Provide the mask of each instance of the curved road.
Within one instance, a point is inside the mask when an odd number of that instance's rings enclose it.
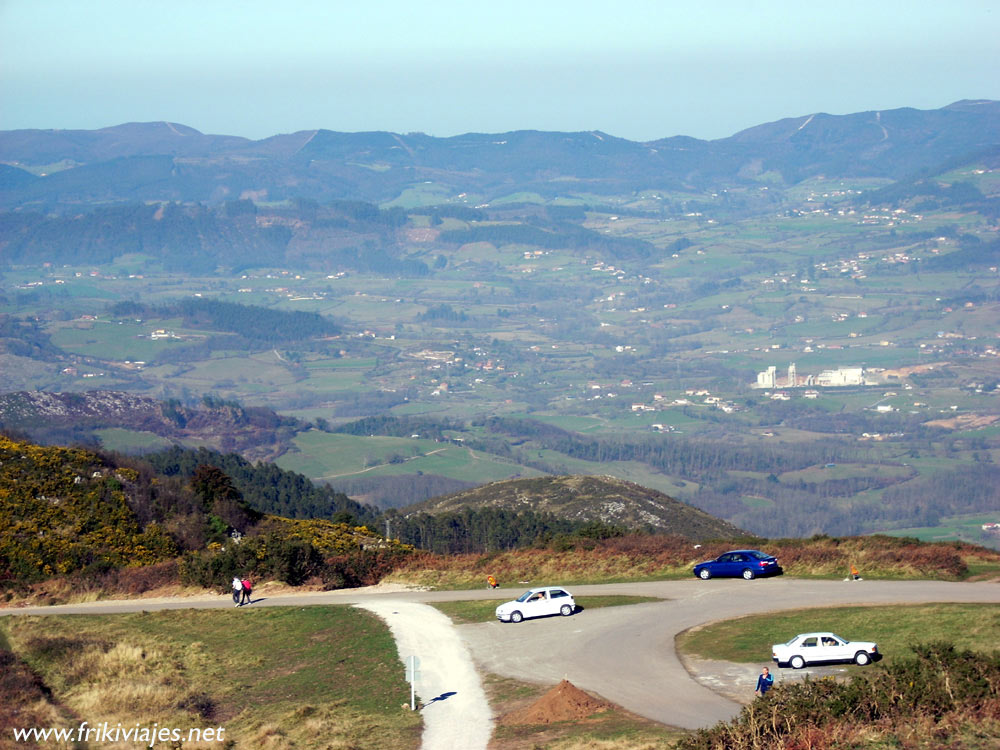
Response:
[[[570,587],[577,598],[601,594],[628,594],[660,597],[666,601],[582,611],[569,618],[557,617],[529,620],[516,625],[494,622],[457,626],[457,630],[480,668],[503,676],[549,684],[566,678],[578,687],[595,692],[637,714],[670,725],[686,728],[704,727],[734,717],[742,706],[705,688],[689,676],[674,651],[674,636],[691,627],[717,620],[800,607],[950,602],[1000,603],[1000,583],[957,583],[934,581],[845,581],[809,580],[781,577],[751,581],[712,579],[593,585]],[[514,598],[523,588],[491,590],[374,593],[351,590],[278,596],[256,601],[253,606],[300,606],[312,604],[387,603],[392,601],[429,603],[454,600]],[[38,608],[0,608],[0,615],[33,614],[108,613],[176,608],[233,606],[226,596],[185,599],[112,601]],[[864,634],[878,641],[878,633]]]

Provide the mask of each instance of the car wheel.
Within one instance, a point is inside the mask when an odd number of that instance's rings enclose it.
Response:
[[[795,669],[801,669],[805,666],[805,662],[802,656],[796,655],[791,658],[789,662],[790,666]]]
[[[859,652],[855,655],[854,660],[857,665],[862,666],[867,665],[871,660],[869,655],[865,652]]]
[[[711,572],[706,568],[704,568],[699,571],[698,576],[703,580],[707,580],[711,578]]]
[[[751,569],[744,569],[742,573],[742,577],[746,580],[753,580],[755,577],[755,572]]]
[[[510,619],[512,623],[520,623],[523,619],[523,614],[519,611],[515,611],[511,613]]]
[[[573,607],[567,604],[563,604],[560,609],[560,614],[563,616],[568,616],[572,614],[574,609]]]

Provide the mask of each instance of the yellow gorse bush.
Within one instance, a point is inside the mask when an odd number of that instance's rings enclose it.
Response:
[[[71,572],[95,564],[118,567],[147,565],[177,555],[176,546],[165,530],[153,523],[143,530],[127,502],[126,485],[139,477],[133,469],[106,467],[96,455],[83,450],[40,446],[0,437],[0,558],[7,561],[7,570],[0,569],[0,578],[28,579]]]
[[[268,531],[284,539],[303,541],[311,545],[325,556],[348,553],[354,550],[383,545],[412,550],[412,546],[385,539],[365,526],[353,526],[321,519],[291,519],[269,515],[266,525]]]

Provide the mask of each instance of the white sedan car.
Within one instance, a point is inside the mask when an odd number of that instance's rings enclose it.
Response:
[[[786,643],[772,645],[772,658],[780,668],[786,665],[799,670],[808,664],[853,662],[859,665],[865,665],[880,658],[876,642],[848,641],[830,632],[818,632],[797,635]]]
[[[515,600],[499,605],[494,613],[499,621],[516,623],[527,618],[560,614],[567,617],[576,611],[575,601],[572,595],[564,589],[559,587],[543,587],[530,589]]]

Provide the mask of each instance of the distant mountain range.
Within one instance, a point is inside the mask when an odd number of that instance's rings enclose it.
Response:
[[[792,184],[816,175],[899,179],[942,164],[986,152],[995,160],[1000,144],[1000,101],[964,100],[936,110],[899,109],[842,115],[812,114],[756,126],[727,138],[709,141],[679,136],[639,144],[596,131],[570,133],[529,131],[436,138],[419,133],[305,131],[256,141],[233,136],[203,134],[187,126],[171,123],[132,123],[96,130],[20,130],[0,132],[0,209],[79,210],[80,206],[165,201],[216,203],[248,197],[256,201],[356,199],[376,203],[392,200],[408,187],[429,181],[452,194],[466,192],[491,197],[525,189],[547,196],[567,193],[568,187],[596,194],[615,194],[649,188],[693,188],[766,179]]]

